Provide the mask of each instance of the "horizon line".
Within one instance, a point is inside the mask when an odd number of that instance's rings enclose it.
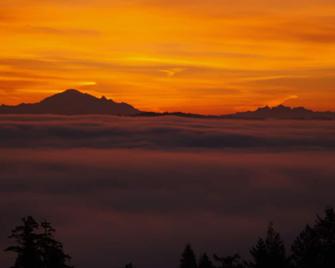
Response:
[[[156,114],[162,114],[160,115],[169,114],[183,114],[193,116],[191,115],[198,116],[226,116],[235,115],[241,113],[255,112],[261,109],[265,109],[267,108],[272,109],[282,107],[288,108],[292,110],[297,109],[304,109],[316,113],[335,113],[335,110],[314,110],[304,106],[293,106],[285,105],[285,102],[281,103],[277,105],[270,105],[266,104],[262,106],[257,106],[252,110],[242,110],[230,113],[219,113],[215,114],[205,113],[197,113],[178,110],[167,111],[157,111],[141,110],[137,108],[131,104],[126,102],[121,101],[115,103],[124,103],[130,105],[135,108],[141,113]],[[64,90],[63,90],[53,94],[48,95],[44,97],[38,101],[34,102],[21,102],[17,104],[11,105],[0,103],[0,107],[16,107],[22,105],[32,105],[37,104],[48,98],[53,96],[71,91],[74,91],[84,95],[88,95],[97,99],[106,99],[111,101],[115,101],[111,98],[107,98],[104,94],[99,97],[88,92],[73,88],[69,88]]]

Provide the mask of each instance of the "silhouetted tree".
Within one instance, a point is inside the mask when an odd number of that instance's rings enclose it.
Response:
[[[241,258],[238,254],[236,254],[232,256],[223,257],[219,257],[216,255],[214,255],[214,259],[221,264],[220,267],[221,268],[243,268],[244,266],[244,264]]]
[[[134,268],[133,263],[129,263],[125,265],[125,268],[133,268],[133,266]]]
[[[318,267],[318,261],[320,257],[320,244],[316,233],[314,229],[308,225],[307,225],[303,231],[299,235],[294,242],[292,246],[292,260],[295,267],[308,268]]]
[[[317,216],[317,219],[313,227],[307,225],[303,231],[299,235],[292,245],[292,257],[293,263],[295,267],[304,268],[326,268],[335,267],[335,214],[334,210],[330,208],[331,209],[326,209],[324,218]]]
[[[40,235],[40,239],[39,244],[41,251],[41,253],[43,260],[44,267],[51,268],[69,268],[72,267],[66,264],[71,259],[69,255],[65,254],[63,250],[63,246],[61,242],[55,240],[54,236],[55,230],[49,222],[45,221],[40,224],[42,231]]]
[[[204,255],[200,258],[198,267],[201,268],[214,268],[214,266],[212,262],[206,253],[204,254],[202,254]]]
[[[182,257],[180,261],[180,268],[197,268],[197,264],[195,255],[193,250],[192,249],[190,244],[187,244],[182,254]]]
[[[256,268],[284,268],[288,267],[288,259],[286,256],[285,247],[279,233],[276,232],[274,228],[272,223],[270,223],[267,232],[265,239],[261,238],[258,241],[255,247],[253,247],[250,251],[253,261],[248,264],[249,267]]]
[[[16,244],[5,249],[5,251],[17,253],[17,257],[15,263],[12,267],[15,268],[28,268],[32,267],[37,268],[43,268],[41,256],[39,248],[39,235],[36,233],[40,225],[30,216],[22,219],[23,225],[18,226],[13,229],[11,235],[8,237],[15,240]]]
[[[54,235],[55,230],[52,228],[51,224],[46,221],[39,223],[30,216],[22,219],[23,224],[13,229],[12,234],[8,237],[15,240],[16,244],[5,249],[5,251],[10,251],[16,253],[17,257],[13,268],[71,268],[67,263],[71,258],[63,252],[63,247],[61,243],[55,240]]]

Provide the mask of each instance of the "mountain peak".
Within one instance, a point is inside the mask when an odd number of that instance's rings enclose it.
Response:
[[[76,89],[67,89],[62,92],[59,94],[85,94]]]
[[[265,107],[261,107],[256,110],[258,111],[271,111],[269,110],[273,109],[268,106],[263,106]]]
[[[283,104],[280,104],[276,106],[271,106],[267,105],[263,107],[256,109],[259,110],[264,110],[268,111],[275,110],[291,110],[292,108]]]
[[[67,115],[94,114],[129,115],[139,114],[141,112],[127,103],[117,103],[104,97],[98,98],[94,96],[80,91],[76,89],[69,89],[50,96],[37,103],[31,104],[23,104],[16,106],[8,106],[1,110],[0,113],[41,114],[63,114]]]
[[[259,108],[253,111],[241,112],[226,116],[229,118],[253,119],[277,118],[278,119],[323,119],[334,118],[334,114],[325,112],[315,112],[311,110],[307,109],[303,107],[293,107],[285,106],[284,104],[280,104],[280,105],[272,107],[267,106]]]
[[[272,108],[276,109],[289,110],[292,108],[288,106],[283,105],[285,104],[280,104]]]

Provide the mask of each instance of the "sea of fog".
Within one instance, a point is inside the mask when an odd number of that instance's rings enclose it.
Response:
[[[239,252],[247,256],[248,249],[264,231],[269,221],[274,221],[275,225],[287,242],[291,241],[300,230],[328,205],[335,205],[335,121],[304,121],[270,120],[256,121],[176,118],[178,117],[136,118],[105,116],[0,116],[0,250],[9,244],[7,236],[22,216],[32,215],[39,219],[49,219],[57,229],[57,237],[64,243],[65,251],[73,257],[73,265],[82,268],[119,268],[131,261],[139,268],[176,268],[185,243],[190,242],[198,253],[206,251],[210,254],[227,255]],[[13,260],[10,254],[0,253],[0,262],[3,267],[9,266]]]

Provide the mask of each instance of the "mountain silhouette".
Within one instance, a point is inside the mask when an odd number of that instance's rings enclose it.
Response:
[[[335,112],[318,112],[307,109],[303,107],[295,107],[293,108],[282,105],[274,107],[265,106],[254,111],[240,112],[234,114],[222,115],[206,115],[178,112],[165,112],[161,113],[153,112],[143,112],[126,103],[118,103],[104,97],[98,98],[92,95],[81,92],[75,89],[69,89],[59,93],[48,97],[37,103],[28,104],[24,103],[14,106],[4,105],[0,105],[0,114],[48,114],[71,115],[100,114],[112,115],[129,116],[154,117],[161,116],[172,116],[192,118],[206,118],[229,119],[303,119],[310,120],[317,119],[328,120],[335,119]]]
[[[92,114],[128,115],[135,115],[141,112],[127,103],[118,103],[104,97],[98,98],[89,94],[83,93],[75,89],[69,89],[59,93],[48,97],[37,103],[29,104],[22,103],[16,106],[0,105],[0,114],[54,114],[69,115]]]
[[[189,113],[177,112],[156,113],[152,112],[143,112],[138,115],[141,116],[146,116],[150,117],[159,116],[174,116],[192,118],[199,118],[234,119],[256,120],[269,119],[281,119],[312,120],[335,120],[335,112],[318,112],[307,109],[303,107],[295,107],[293,108],[281,105],[275,107],[271,107],[267,106],[259,108],[254,111],[240,112],[232,114],[222,115],[205,115]]]
[[[278,105],[280,106],[272,107],[266,106],[258,109],[254,111],[241,112],[233,114],[221,116],[224,118],[237,119],[335,119],[335,112],[318,112],[307,109],[303,107],[292,107],[294,108],[282,105]]]

